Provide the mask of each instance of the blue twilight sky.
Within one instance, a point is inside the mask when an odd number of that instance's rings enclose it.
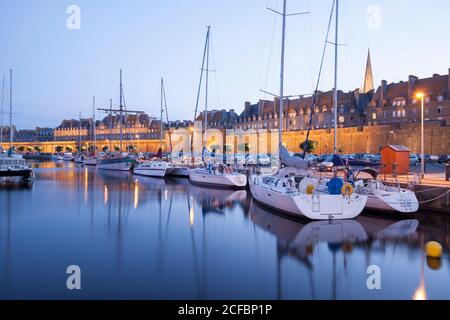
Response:
[[[96,94],[98,106],[107,106],[110,97],[117,103],[119,68],[124,71],[124,88],[127,106],[143,110],[152,115],[158,115],[160,76],[165,79],[170,119],[192,119],[199,76],[206,26],[212,25],[211,68],[217,71],[210,74],[210,108],[234,108],[240,112],[245,101],[256,101],[261,98],[270,98],[259,90],[278,92],[281,18],[265,9],[266,5],[281,11],[283,0],[70,0],[0,0],[0,74],[7,75],[10,68],[14,68],[14,92],[15,124],[20,128],[30,128],[36,126],[56,126],[64,118],[76,118],[81,111],[84,117],[90,116],[92,95]],[[346,44],[340,48],[339,71],[339,89],[350,90],[362,86],[367,50],[370,45],[376,86],[383,79],[394,81],[405,80],[410,73],[424,78],[435,73],[446,74],[450,65],[449,18],[450,2],[446,0],[340,0],[340,42]],[[311,11],[310,15],[289,17],[287,27],[286,70],[286,94],[311,93],[318,69],[332,0],[288,0],[288,12]],[[81,30],[69,30],[66,25],[68,5],[77,4],[81,10]],[[333,54],[331,45],[328,49],[321,89],[331,89],[333,82]]]

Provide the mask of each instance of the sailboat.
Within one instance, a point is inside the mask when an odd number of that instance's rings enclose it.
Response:
[[[82,125],[81,112],[79,116],[78,141],[79,149],[77,154],[74,159],[74,163],[84,165],[85,160],[85,156],[82,151],[82,144],[81,135]]]
[[[304,217],[315,220],[353,219],[363,211],[367,201],[367,195],[355,193],[349,184],[344,184],[337,176],[330,180],[323,179],[307,171],[307,164],[305,160],[295,167],[288,167],[282,168],[282,155],[287,152],[282,145],[284,92],[284,62],[286,11],[286,0],[283,0],[283,14],[281,54],[280,89],[279,139],[280,171],[275,175],[262,177],[255,175],[250,178],[249,184],[252,195],[256,201],[263,205],[284,213],[297,217]],[[336,0],[336,24],[335,69],[334,110],[336,119],[337,105],[337,84],[338,16],[339,1]],[[336,152],[336,136],[337,128],[335,119],[335,154]]]
[[[93,147],[93,151],[91,155],[87,157],[85,157],[84,164],[88,166],[96,166],[98,157],[97,156],[97,142],[96,127],[95,108],[95,96],[93,96],[93,117],[92,121],[93,139],[94,142]]]
[[[366,208],[381,211],[404,213],[402,214],[418,212],[419,207],[419,203],[415,193],[408,189],[402,188],[397,182],[397,185],[385,185],[382,181],[377,179],[377,171],[370,169],[365,169],[357,171],[354,175],[355,185],[358,191],[368,195],[368,200],[366,204]]]
[[[0,153],[0,182],[29,182],[33,180],[34,176],[33,170],[26,162],[21,155],[14,155],[13,138],[12,115],[12,110],[13,106],[12,101],[12,78],[13,72],[11,68],[10,73],[10,104],[9,117],[10,121],[9,125],[10,129],[10,143],[9,149],[7,154]],[[3,94],[2,100],[4,100],[4,89],[2,94]]]
[[[190,169],[189,172],[189,178],[192,183],[208,186],[232,188],[245,188],[247,184],[247,176],[237,172],[233,172],[231,167],[219,165],[217,166],[210,164],[206,168]],[[210,32],[210,26],[208,26],[205,45],[199,88],[199,94],[200,92],[203,72],[205,71],[205,99],[204,122],[205,138],[208,125],[208,74],[209,70]],[[203,153],[205,152],[206,141],[204,141],[204,146]],[[205,63],[206,58],[206,69],[204,69]]]
[[[111,105],[109,109],[99,109],[97,110],[108,112],[110,113],[115,112],[119,114],[120,141],[119,152],[113,152],[110,150],[109,154],[103,158],[97,160],[97,168],[101,170],[128,171],[130,171],[133,164],[134,164],[134,160],[130,158],[127,154],[123,152],[123,142],[122,119],[124,114],[131,113],[143,113],[140,111],[130,111],[124,110],[123,95],[122,70],[120,70],[120,100],[119,109],[115,110],[112,109]]]
[[[163,178],[173,170],[176,168],[173,163],[160,159],[152,161],[144,161],[137,164],[133,170],[134,174],[152,177],[159,177]],[[162,157],[163,135],[163,116],[165,104],[164,80],[161,78],[161,94],[160,117],[160,134],[159,153]],[[167,105],[166,107],[166,115],[167,113]]]

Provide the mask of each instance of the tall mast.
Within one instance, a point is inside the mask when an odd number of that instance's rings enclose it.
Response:
[[[97,145],[96,127],[96,122],[95,107],[96,103],[95,94],[93,97],[93,123],[92,123],[94,146],[94,155],[96,152],[97,148],[96,144]]]
[[[82,127],[81,120],[82,122],[81,117],[81,111],[79,114],[79,127],[78,134],[79,142],[78,140],[79,144],[79,153],[82,153],[81,138],[81,133]]]
[[[1,106],[0,115],[1,119],[0,128],[0,150],[2,150],[3,136],[4,117],[4,104],[5,86],[5,77],[3,74],[2,81],[2,95]]]
[[[111,154],[112,150],[112,127],[113,123],[112,114],[112,99],[110,99],[110,103],[109,116],[110,114],[109,121],[109,128],[110,136],[109,141],[110,139],[109,147],[109,151]]]
[[[286,11],[287,1],[285,0],[283,2],[282,26],[282,34],[281,53],[281,57],[280,80],[280,90],[279,97],[280,101],[279,120],[279,148],[281,148],[282,144],[282,133],[283,129],[282,124],[283,119],[284,99],[284,71],[285,49],[285,41],[286,19]]]
[[[335,58],[334,91],[334,154],[337,154],[337,124],[338,116],[337,118],[338,98],[337,84],[338,80],[338,41],[339,29],[338,31],[339,25],[339,0],[336,0],[336,17],[335,38]]]
[[[13,72],[12,68],[11,70],[10,68],[10,112],[9,116],[10,128],[10,152],[14,151],[13,150],[13,134],[12,121],[13,123],[12,114],[13,99],[12,90]]]
[[[210,43],[209,39],[210,37],[210,26],[208,26],[207,34],[207,38],[206,42],[207,46],[206,55],[206,59],[205,88],[205,114],[204,119],[205,135],[206,137],[206,131],[208,128],[208,82],[209,74],[208,76],[209,70],[209,63]]]
[[[123,152],[122,145],[123,147],[123,138],[122,123],[123,105],[123,96],[122,77],[122,70],[120,70],[120,97],[119,116],[119,121],[120,139],[120,152]]]
[[[204,49],[203,52],[202,64],[201,68],[200,79],[197,93],[195,109],[193,125],[195,125],[195,121],[196,121],[199,103],[201,93],[201,89],[203,78],[203,74],[205,70],[205,63],[207,51],[209,46],[209,42],[210,26],[207,26],[207,31]],[[190,148],[192,159],[192,164],[194,164],[193,146],[194,132],[194,127],[191,129],[193,129],[191,137],[191,144]],[[205,113],[204,120],[206,122],[207,115]],[[202,141],[203,143],[203,138]]]
[[[160,145],[159,147],[161,151],[161,155],[162,154],[162,150],[163,128],[163,109],[164,111],[163,96],[164,92],[163,91],[164,89],[163,78],[161,78],[161,91],[160,112]]]

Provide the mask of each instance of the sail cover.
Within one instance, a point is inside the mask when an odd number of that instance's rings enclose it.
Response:
[[[307,170],[308,168],[308,161],[296,156],[291,156],[288,151],[284,146],[280,146],[280,163],[286,167],[292,167],[294,168]]]

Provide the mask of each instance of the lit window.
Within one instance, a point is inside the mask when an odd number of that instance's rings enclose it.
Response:
[[[345,121],[345,117],[343,116],[339,116],[339,123],[344,123]]]
[[[395,118],[397,114],[395,109],[394,111],[393,109],[392,116]]]
[[[372,120],[376,120],[377,119],[377,115],[374,111],[374,113],[372,113]]]
[[[406,115],[406,110],[403,109],[402,112],[402,117],[405,117]]]

